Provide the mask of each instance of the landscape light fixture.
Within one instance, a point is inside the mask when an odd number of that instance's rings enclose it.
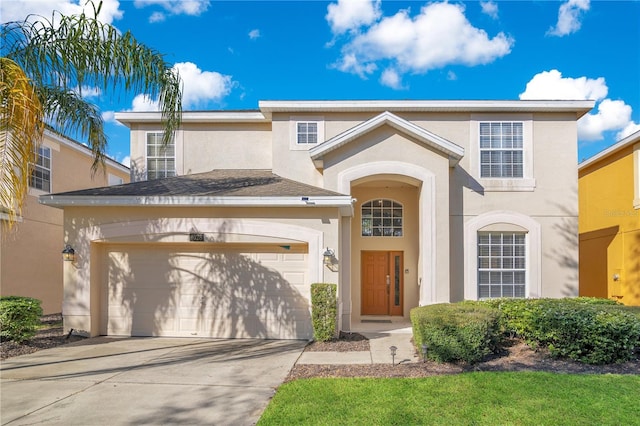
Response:
[[[392,346],[388,349],[390,349],[392,358],[392,365],[396,366],[395,365],[395,359],[397,348],[396,346]]]
[[[427,356],[427,354],[428,348],[426,343],[422,343],[421,347],[423,359],[423,362],[426,362]]]
[[[75,261],[75,250],[68,243],[62,251],[63,259],[65,261],[71,262]]]

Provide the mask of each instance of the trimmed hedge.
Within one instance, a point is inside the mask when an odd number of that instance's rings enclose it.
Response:
[[[35,335],[40,323],[40,318],[42,315],[41,301],[33,298],[16,296],[8,296],[4,297],[0,297],[0,339],[3,341],[15,341],[21,343],[30,339]]]
[[[551,356],[570,359],[589,364],[608,364],[628,361],[634,358],[636,350],[640,349],[640,317],[634,312],[612,300],[592,298],[579,297],[560,299],[496,299],[477,303],[496,308],[502,312],[502,328],[509,334],[521,337],[532,347],[543,346],[548,348]]]
[[[469,363],[475,363],[481,361],[486,355],[499,351],[501,331],[500,326],[500,314],[498,310],[487,306],[466,304],[435,304],[412,309],[410,314],[413,330],[414,342],[417,348],[421,348],[424,342],[427,346],[427,358],[440,362],[448,362],[463,361]]]
[[[332,340],[336,335],[337,313],[337,285],[325,283],[313,283],[311,287],[312,319],[315,340],[321,342]]]

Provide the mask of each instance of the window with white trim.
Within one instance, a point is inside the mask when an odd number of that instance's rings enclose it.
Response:
[[[387,237],[403,237],[403,207],[401,204],[389,199],[378,199],[364,203],[361,208],[361,214],[362,224],[361,235],[364,237],[374,237],[378,236]]]
[[[301,145],[308,144],[318,144],[318,122],[313,122],[310,121],[306,122],[296,122],[296,143]]]
[[[479,122],[480,166],[480,176],[484,178],[524,178],[524,151],[523,122]]]
[[[173,137],[167,145],[163,146],[162,142],[163,132],[156,133],[147,133],[146,138],[146,152],[147,180],[176,176],[175,141]]]
[[[526,234],[519,232],[478,232],[478,295],[479,299],[507,297],[526,297]]]
[[[48,192],[51,192],[51,148],[42,146],[37,148],[36,157],[36,162],[32,164],[32,168],[29,181],[29,186],[36,189]]]

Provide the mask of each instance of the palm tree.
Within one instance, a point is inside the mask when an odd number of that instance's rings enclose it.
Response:
[[[82,88],[95,87],[113,94],[123,91],[146,94],[153,99],[157,97],[164,125],[163,143],[167,143],[181,123],[182,86],[179,74],[158,52],[138,42],[130,32],[120,33],[116,28],[97,19],[102,3],[90,3],[93,7],[94,18],[84,14],[66,16],[56,10],[50,20],[40,17],[36,21],[30,16],[26,20],[3,23],[0,27],[2,41],[0,63],[0,210],[11,217],[7,224],[12,225],[20,212],[28,187],[30,164],[34,159],[35,148],[41,143],[45,126],[63,134],[73,134],[86,141],[94,154],[93,173],[103,164],[107,140],[99,107],[82,98]]]

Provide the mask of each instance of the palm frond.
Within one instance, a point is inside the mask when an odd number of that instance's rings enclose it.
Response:
[[[44,130],[42,105],[31,81],[17,63],[5,57],[0,57],[0,205],[9,212],[8,226],[12,226],[15,222],[16,216],[21,213],[24,198],[28,190],[28,183],[30,163],[34,158],[35,147],[41,142]]]
[[[86,138],[93,153],[94,159],[91,172],[95,173],[101,165],[104,172],[105,156],[107,142],[104,131],[104,123],[98,107],[84,99],[78,93],[70,91],[65,91],[58,87],[39,87],[39,95],[43,103],[44,109],[49,117],[49,124],[61,134],[72,135],[78,134]]]
[[[137,41],[131,32],[119,33],[117,29],[85,14],[67,16],[55,11],[50,20],[11,22],[3,25],[0,32],[5,44],[2,52],[21,66],[37,87],[58,87],[65,93],[83,85],[94,86],[114,94],[123,92],[148,95],[152,98],[158,98],[164,126],[164,141],[168,142],[181,123],[182,103],[182,88],[179,74],[164,58],[159,52]],[[100,141],[90,141],[90,146],[100,146]],[[48,118],[52,111],[44,111]]]

